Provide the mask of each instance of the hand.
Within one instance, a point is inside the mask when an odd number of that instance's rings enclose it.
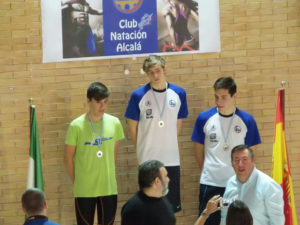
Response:
[[[74,22],[80,25],[87,25],[88,23],[88,13],[79,11],[72,11],[71,16],[71,17],[73,21]]]
[[[218,210],[222,209],[224,207],[218,206],[220,205],[219,203],[222,199],[222,197],[220,195],[216,195],[212,197],[208,202],[206,206],[206,209],[204,210],[205,214],[209,215],[213,213]]]

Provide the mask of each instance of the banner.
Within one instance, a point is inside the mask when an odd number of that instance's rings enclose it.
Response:
[[[215,52],[220,52],[219,0],[100,0],[41,0],[42,8],[43,53],[43,62],[50,62],[115,58],[143,56],[151,54],[165,55],[176,54]]]
[[[275,135],[273,147],[273,179],[279,184],[280,184],[283,190],[284,206],[285,221],[285,225],[297,225],[297,219],[292,181],[291,176],[287,150],[285,138],[284,125],[284,94],[285,94],[284,90],[279,90],[278,95],[276,113],[275,131]]]
[[[27,189],[30,188],[38,188],[43,191],[44,191],[43,175],[42,170],[42,165],[40,149],[38,130],[35,108],[33,104],[30,108],[31,113],[30,128],[30,144],[29,161],[28,174],[27,185]]]

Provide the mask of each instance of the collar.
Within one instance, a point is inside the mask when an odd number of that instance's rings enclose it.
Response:
[[[156,89],[152,87],[153,91],[158,92],[165,92],[166,90],[166,88],[165,88],[161,90]],[[169,88],[169,84],[167,81],[167,88]],[[149,82],[150,88],[151,90],[151,85]]]
[[[48,220],[48,217],[43,215],[36,215],[28,217],[28,219],[26,221],[41,220]]]

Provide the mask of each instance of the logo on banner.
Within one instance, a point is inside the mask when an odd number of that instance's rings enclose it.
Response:
[[[114,0],[114,4],[119,11],[126,13],[131,13],[137,11],[141,5],[143,1],[144,0]]]

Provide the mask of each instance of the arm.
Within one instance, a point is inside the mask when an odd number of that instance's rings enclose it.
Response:
[[[201,214],[199,218],[197,220],[194,225],[204,225],[205,222],[209,216],[211,214],[218,210],[222,209],[220,208],[222,207],[218,206],[220,201],[222,198],[220,195],[216,195],[212,197],[208,202],[205,209],[204,210]]]
[[[182,124],[182,119],[178,119],[177,122],[177,135],[179,136],[181,130]]]
[[[76,146],[69,145],[65,145],[64,158],[64,163],[67,170],[67,172],[69,176],[70,177],[72,182],[74,183],[75,176],[74,175],[74,159],[73,161],[75,154],[76,150]]]
[[[117,141],[115,144],[114,151],[114,155],[116,161],[117,157],[119,149],[119,145],[120,141]]]
[[[265,194],[266,196],[265,201],[265,205],[269,220],[268,223],[271,225],[284,225],[285,223],[284,209],[283,192],[281,186],[274,182],[269,185],[270,186],[267,190]]]
[[[202,171],[204,160],[204,145],[201,144],[197,142],[194,142],[194,150],[195,158],[199,166],[201,171]]]
[[[199,21],[198,22],[199,18],[198,20],[198,15],[195,11],[191,10],[190,13],[192,14],[189,14],[193,17],[191,18],[198,23]]]
[[[176,46],[176,43],[174,35],[174,29],[172,23],[172,19],[170,15],[168,14],[165,16],[166,22],[168,26],[170,37],[171,43],[169,43],[173,46]]]
[[[127,119],[128,127],[129,132],[132,140],[135,146],[137,145],[137,141],[138,127],[138,121],[130,119]]]

